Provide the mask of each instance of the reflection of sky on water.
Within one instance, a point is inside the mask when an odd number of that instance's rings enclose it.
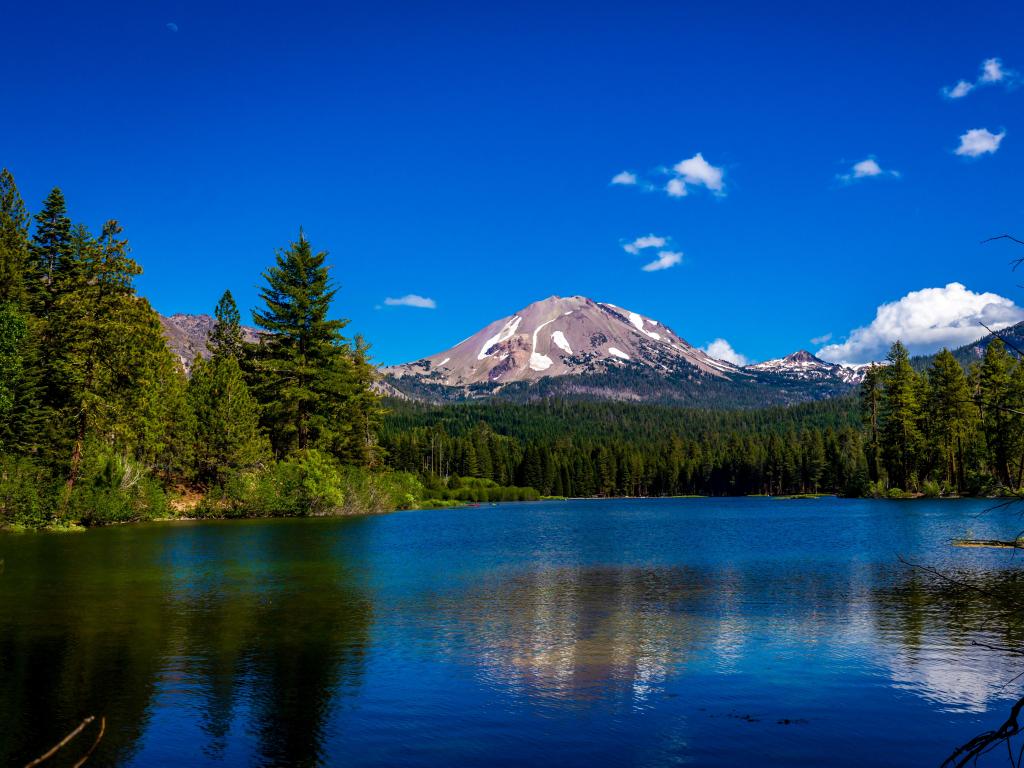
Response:
[[[669,500],[528,505],[404,514],[354,521],[323,520],[152,526],[90,532],[79,537],[31,537],[1,553],[8,565],[0,582],[0,716],[23,741],[0,740],[0,764],[24,764],[29,749],[90,711],[107,711],[111,724],[98,765],[559,765],[770,765],[818,764],[826,753],[834,765],[935,765],[955,744],[1000,721],[1008,700],[1024,689],[1013,677],[1024,669],[1014,654],[971,647],[972,641],[1020,648],[1021,628],[1003,598],[1024,593],[1016,562],[996,553],[953,550],[947,540],[962,529],[969,504]],[[898,564],[896,554],[964,574],[979,590],[957,590]],[[978,535],[1000,533],[998,516],[969,521]]]

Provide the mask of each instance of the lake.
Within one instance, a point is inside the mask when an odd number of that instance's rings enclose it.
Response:
[[[654,766],[684,764],[707,766],[936,766],[954,746],[1001,723],[1021,688],[1022,658],[971,644],[1019,644],[1022,623],[990,594],[1024,592],[1024,561],[1009,550],[958,549],[948,543],[955,536],[1012,537],[1023,527],[1018,508],[992,510],[989,502],[748,499],[605,500],[509,504],[362,518],[160,523],[66,533],[0,534],[0,765],[22,765],[51,746],[88,715],[106,716],[106,734],[88,765],[125,766]],[[900,563],[898,557],[956,574],[981,588],[965,591]],[[73,763],[96,735],[91,729],[72,744],[61,766]]]

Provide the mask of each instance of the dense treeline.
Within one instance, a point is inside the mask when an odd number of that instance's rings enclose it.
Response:
[[[545,401],[527,405],[499,403],[430,407],[393,402],[381,438],[393,467],[425,475],[429,486],[450,478],[487,478],[503,485],[531,486],[546,495],[583,496],[632,495],[711,495],[835,491],[853,494],[866,493],[869,478],[856,402],[850,397],[795,406],[741,411],[709,411],[611,402]]]
[[[1019,490],[1024,482],[1024,363],[1018,362],[998,339],[989,344],[982,359],[966,371],[951,352],[943,349],[922,371],[915,370],[902,343],[894,344],[886,364],[869,367],[858,400],[848,397],[796,406],[725,412],[646,405],[549,400],[526,405],[493,402],[432,407],[396,402],[386,420],[381,440],[394,467],[421,474],[432,487],[445,484],[445,478],[480,478],[537,488],[541,493],[566,496],[787,494],[829,492],[850,495],[942,495],[987,494]]]
[[[1024,483],[1024,365],[1008,349],[998,337],[989,343],[981,360],[964,369],[954,354],[943,349],[923,372],[915,369],[903,344],[896,342],[888,355],[888,365],[869,368],[861,390],[861,409],[865,426],[865,453],[874,492],[898,495],[899,491],[951,494],[981,494],[1019,491]]]
[[[414,477],[371,471],[381,464],[377,436],[382,410],[371,386],[375,375],[364,341],[341,335],[346,322],[328,317],[334,296],[323,252],[315,252],[302,232],[263,274],[262,308],[253,318],[262,332],[258,344],[244,344],[239,313],[229,291],[220,301],[208,360],[197,360],[190,378],[169,350],[156,313],[135,291],[134,280],[141,272],[116,221],[106,222],[97,235],[69,217],[62,191],[54,188],[35,217],[29,214],[9,172],[0,171],[0,525],[54,525],[135,520],[168,513],[175,496],[202,497],[197,514],[314,514],[350,509],[380,509],[413,502],[420,488]]]

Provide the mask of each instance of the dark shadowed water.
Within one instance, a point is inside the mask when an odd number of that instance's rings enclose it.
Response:
[[[1024,663],[1009,653],[972,646],[972,640],[1005,647],[1021,641],[1021,625],[997,595],[1024,591],[1024,560],[1006,551],[953,548],[953,536],[1012,536],[1023,526],[1017,509],[982,513],[992,503],[743,499],[547,502],[345,519],[151,524],[76,533],[0,535],[0,765],[20,766],[49,747],[87,715],[106,716],[107,732],[89,765],[588,766],[606,765],[935,766],[955,744],[1003,721]],[[897,555],[971,579],[977,589],[961,589],[899,564]],[[70,749],[66,766],[88,745]]]

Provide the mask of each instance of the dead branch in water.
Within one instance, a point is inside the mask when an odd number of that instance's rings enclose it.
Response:
[[[955,539],[951,542],[954,546],[963,547],[998,548],[1007,549],[1024,549],[1024,541],[1018,539],[1010,541],[981,539]]]
[[[1020,764],[1014,757],[1011,745],[1011,739],[1020,732],[1021,727],[1018,718],[1024,706],[1024,698],[1020,698],[1014,705],[1007,720],[998,729],[980,734],[956,750],[942,763],[941,768],[965,768],[968,764],[976,762],[979,758],[1001,745],[1005,744],[1009,752],[1011,764],[1016,766]]]
[[[95,717],[90,715],[48,751],[39,757],[26,764],[25,768],[34,768],[52,757],[79,735],[88,726],[95,721]],[[105,732],[105,717],[101,717],[98,734],[92,745],[82,758],[75,763],[73,768],[81,768],[93,753],[99,744]]]

